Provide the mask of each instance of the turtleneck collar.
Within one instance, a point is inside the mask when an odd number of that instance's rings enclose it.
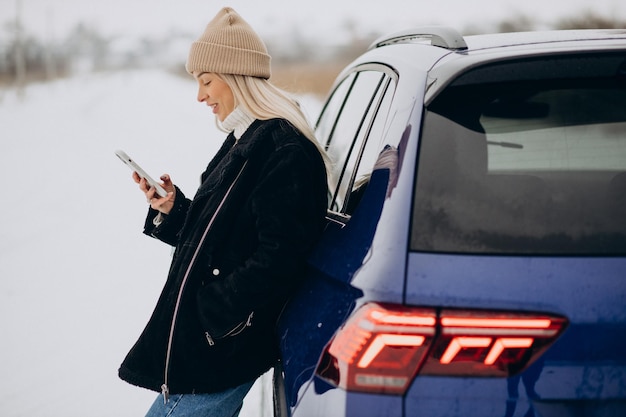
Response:
[[[229,132],[233,132],[233,134],[237,140],[238,140],[249,127],[255,119],[255,118],[246,112],[241,106],[237,106],[225,119],[221,124],[224,129]]]

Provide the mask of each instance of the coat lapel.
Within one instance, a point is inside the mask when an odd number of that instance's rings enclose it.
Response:
[[[202,183],[197,192],[194,201],[213,193],[224,184],[230,184],[234,179],[246,160],[268,139],[264,133],[269,127],[271,129],[278,120],[265,121],[265,123],[256,119],[237,142],[231,132],[228,137],[205,171],[202,175]],[[258,140],[262,138],[265,140]]]

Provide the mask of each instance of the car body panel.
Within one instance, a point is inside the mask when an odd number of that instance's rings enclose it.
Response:
[[[348,409],[356,416],[361,415],[374,415],[379,416],[402,415],[404,405],[401,397],[381,395],[375,395],[373,402],[371,394],[352,393],[348,395],[342,390],[333,389],[326,391],[321,391],[311,395],[303,395],[301,403],[294,413],[292,417],[302,417],[312,415],[330,417],[338,417],[345,416],[345,410]],[[312,383],[309,392],[315,389]]]
[[[626,302],[625,282],[626,258],[571,258],[487,256],[465,256],[447,254],[410,253],[407,280],[407,304],[418,305],[559,313],[569,318],[570,324],[564,333],[540,359],[521,375],[505,379],[499,378],[480,383],[481,395],[471,394],[476,382],[474,378],[453,378],[418,376],[407,396],[407,409],[414,408],[422,410],[434,407],[441,413],[442,406],[454,400],[461,411],[469,406],[474,410],[484,408],[485,415],[489,415],[494,403],[502,403],[501,411],[519,401],[518,408],[528,408],[527,399],[516,397],[510,392],[519,393],[522,385],[532,392],[529,396],[566,407],[573,406],[572,400],[625,399],[626,395]],[[460,390],[466,394],[465,404],[460,403],[456,395]],[[411,399],[428,397],[427,402]]]
[[[285,370],[285,386],[288,404],[296,405],[300,390],[307,389],[323,349],[346,318],[357,306],[368,300],[381,300],[397,303],[403,303],[406,261],[406,252],[396,250],[407,246],[410,220],[411,193],[415,168],[415,158],[403,158],[403,155],[415,155],[418,131],[411,127],[420,123],[421,112],[415,112],[415,95],[408,92],[424,90],[422,82],[398,92],[397,102],[405,102],[391,118],[393,122],[385,142],[396,149],[401,149],[398,166],[398,180],[394,187],[387,192],[389,177],[385,170],[374,174],[371,183],[356,211],[344,227],[331,222],[309,260],[309,272],[304,284],[286,307],[279,324],[280,344]],[[312,311],[310,307],[312,301],[319,307]],[[401,79],[398,87],[403,86]]]
[[[593,258],[489,256],[475,256],[446,254],[410,253],[409,260],[406,303],[416,305],[426,305],[479,307],[483,306],[496,309],[509,307],[527,310],[549,311],[566,315],[573,322],[626,322],[626,316],[626,258]]]

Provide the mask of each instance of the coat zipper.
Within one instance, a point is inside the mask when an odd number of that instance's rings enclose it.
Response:
[[[204,241],[218,214],[235,184],[241,175],[247,163],[247,160],[242,167],[238,174],[229,187],[206,227],[187,268],[182,280],[175,305],[169,334],[165,365],[164,378],[164,382],[161,387],[161,391],[164,399],[164,404],[167,404],[169,397],[168,376],[169,378],[169,367],[171,356],[171,352],[176,321],[179,310],[183,292],[190,274],[191,270],[200,251],[203,241]],[[211,337],[207,334],[209,338]]]
[[[239,323],[223,336],[222,336],[217,339],[222,339],[235,336],[239,334],[245,330],[245,328],[252,326],[252,319],[254,315],[254,311],[251,312],[246,320],[240,323]],[[210,335],[208,331],[204,333],[209,345],[211,346],[215,345],[215,339]]]

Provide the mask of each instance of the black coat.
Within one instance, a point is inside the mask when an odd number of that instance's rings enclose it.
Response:
[[[326,171],[320,154],[313,144],[284,120],[273,119],[268,121],[255,121],[236,143],[231,133],[202,176],[202,182],[192,202],[177,188],[174,207],[161,224],[155,227],[153,220],[158,213],[150,208],[143,232],[176,247],[167,281],[147,326],[119,369],[119,376],[130,383],[156,391],[167,381],[170,394],[218,392],[254,379],[270,369],[278,356],[275,323],[285,302],[303,277],[308,253],[320,235],[323,226],[327,203]],[[188,275],[187,281],[183,281],[202,235],[229,187],[246,161],[246,165],[209,231]],[[165,362],[172,330],[171,349],[167,370]]]

